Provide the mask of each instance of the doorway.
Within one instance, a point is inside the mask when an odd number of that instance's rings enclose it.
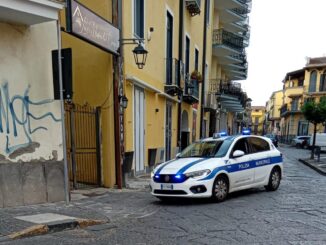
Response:
[[[135,167],[135,173],[143,173],[144,171],[144,133],[145,135],[144,126],[144,102],[145,98],[144,91],[142,88],[135,87],[134,94],[134,145]]]

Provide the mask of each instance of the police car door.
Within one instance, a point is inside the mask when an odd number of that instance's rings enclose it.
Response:
[[[233,188],[232,189],[250,185],[253,183],[254,177],[254,171],[252,167],[251,169],[251,160],[252,160],[249,154],[249,146],[247,140],[247,138],[242,138],[237,140],[237,141],[234,145],[230,153],[229,158],[227,165],[227,171],[229,172],[230,182],[230,188]],[[245,155],[238,157],[234,157],[233,154],[236,150],[244,151]]]
[[[251,148],[252,154],[251,154],[253,162],[254,170],[254,182],[256,183],[260,183],[264,181],[269,175],[272,167],[271,162],[272,153],[270,149],[270,144],[265,140],[261,138],[255,137],[250,137],[249,139],[248,137],[248,142]]]

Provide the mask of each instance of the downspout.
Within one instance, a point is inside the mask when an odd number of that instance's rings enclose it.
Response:
[[[200,138],[204,137],[204,136],[206,132],[203,132],[204,126],[203,128],[204,122],[204,110],[205,96],[205,92],[206,70],[206,52],[207,46],[206,48],[207,42],[207,13],[208,6],[208,2],[209,1],[205,0],[204,17],[204,22],[203,31],[204,29],[203,38],[203,48],[202,67],[202,87],[201,96],[200,100],[201,100],[200,119]]]
[[[179,47],[178,51],[179,67],[180,69],[182,63],[183,57],[183,47],[184,27],[184,0],[180,0],[179,7]],[[181,133],[182,113],[182,105],[183,95],[183,91],[181,91],[178,96],[180,101],[178,104],[178,118],[177,137],[177,146],[179,147],[179,151],[181,151]],[[180,87],[181,85],[181,77],[179,74],[178,79],[178,83]]]
[[[116,184],[119,189],[123,188],[122,187],[122,173],[123,151],[122,142],[120,136],[121,132],[123,132],[123,128],[121,128],[121,116],[120,118],[121,111],[121,107],[119,101],[120,87],[121,69],[120,71],[121,64],[122,50],[121,46],[122,26],[122,17],[121,19],[122,9],[121,11],[122,3],[118,0],[113,0],[112,3],[112,20],[114,25],[119,28],[120,32],[120,47],[119,51],[120,53],[120,57],[116,55],[113,56],[113,67],[114,71],[113,78],[113,84],[114,106],[114,124],[115,158],[115,162]],[[122,114],[123,116],[123,111]]]

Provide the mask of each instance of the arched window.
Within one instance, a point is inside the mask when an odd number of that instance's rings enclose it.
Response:
[[[308,92],[316,92],[316,87],[317,73],[316,71],[312,71],[310,75],[309,89]]]
[[[321,74],[320,78],[320,82],[319,91],[326,91],[326,71],[325,71]]]

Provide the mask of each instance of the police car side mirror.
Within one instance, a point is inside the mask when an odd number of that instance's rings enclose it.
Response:
[[[233,158],[237,158],[245,155],[245,153],[244,152],[240,150],[235,150],[237,151],[233,152],[232,156]]]
[[[182,153],[177,153],[176,156],[176,158],[180,158],[179,157],[181,154]]]

